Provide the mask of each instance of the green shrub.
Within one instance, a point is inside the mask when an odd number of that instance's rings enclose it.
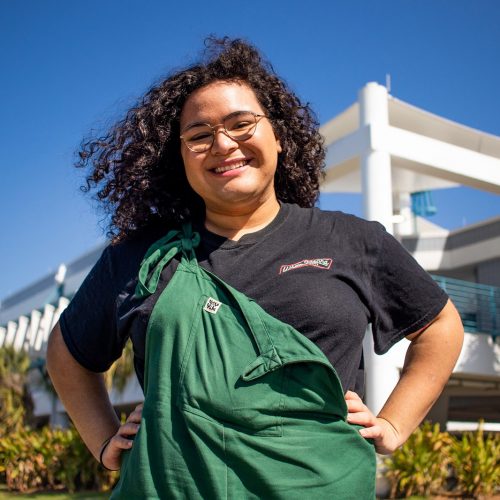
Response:
[[[129,338],[125,345],[120,358],[118,358],[104,375],[106,385],[109,392],[113,386],[120,392],[123,391],[129,378],[135,373],[133,360],[134,358],[132,343]]]
[[[391,484],[391,497],[405,497],[413,495],[427,495],[447,490],[447,479],[451,479],[450,483],[455,483],[452,494],[472,498],[482,495],[494,495],[500,486],[500,434],[485,434],[483,430],[483,422],[479,422],[479,429],[474,432],[464,432],[460,438],[454,437],[445,432],[440,432],[438,424],[432,425],[427,421],[411,435],[407,442],[383,462],[387,468],[386,476]]]
[[[23,351],[16,351],[12,346],[0,348],[0,436],[5,435],[13,431],[21,430],[25,422],[26,409],[29,405],[26,388],[26,383],[30,362],[28,355]]]
[[[386,459],[384,463],[387,468],[386,476],[391,484],[391,498],[404,496],[419,495],[427,496],[432,492],[443,489],[449,471],[448,466],[450,462],[449,450],[452,440],[449,434],[440,432],[439,425],[426,422],[411,435],[405,444],[394,452],[390,458]]]
[[[105,491],[111,487],[117,478],[117,474],[107,471],[101,467],[87,449],[75,429],[62,430],[45,427],[39,431],[31,431],[27,429],[12,433],[0,439],[0,471],[4,476],[7,487],[12,490],[23,491],[50,489],[66,489],[71,492],[81,489],[88,489]]]
[[[24,351],[17,351],[11,346],[0,349],[0,483],[6,484],[9,489],[20,491],[66,489],[71,492],[82,489],[87,489],[104,491],[109,490],[116,480],[119,474],[104,470],[90,453],[74,428],[64,430],[45,427],[39,430],[33,430],[27,425],[30,421],[30,400],[27,385],[29,372],[36,375],[31,377],[31,384],[35,378],[41,383],[48,394],[55,393],[47,375],[44,360],[36,360],[32,362]],[[124,389],[127,380],[133,372],[133,359],[132,344],[128,342],[122,356],[107,373],[107,384],[109,388],[113,385],[120,391]]]
[[[483,422],[480,422],[478,431],[474,432],[465,432],[460,439],[454,439],[450,449],[451,462],[458,482],[458,488],[462,494],[469,496],[486,495],[490,495],[494,493],[496,488],[500,487],[500,434],[485,434],[483,430]]]

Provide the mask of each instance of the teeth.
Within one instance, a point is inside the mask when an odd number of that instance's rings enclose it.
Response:
[[[217,173],[221,173],[239,168],[240,168],[247,164],[247,160],[227,166],[223,167],[218,167],[214,169],[214,172]]]

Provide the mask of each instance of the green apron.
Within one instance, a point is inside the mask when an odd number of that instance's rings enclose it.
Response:
[[[149,249],[141,265],[136,295],[143,298],[156,290],[162,269],[176,254],[181,254],[181,261],[170,282],[160,296],[152,312],[147,329],[144,390],[145,399],[140,428],[131,450],[124,453],[120,478],[111,498],[138,499],[305,499],[371,499],[375,497],[375,454],[373,446],[360,435],[357,428],[346,422],[347,409],[341,384],[331,364],[318,347],[295,329],[271,316],[253,301],[198,265],[194,250],[199,243],[199,235],[185,225],[182,231],[171,231]]]

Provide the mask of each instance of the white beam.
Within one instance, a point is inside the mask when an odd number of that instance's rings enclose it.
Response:
[[[329,170],[333,169],[337,166],[342,164],[355,157],[358,157],[361,153],[370,149],[371,145],[370,130],[370,126],[365,126],[345,136],[328,146],[325,159],[325,164]]]
[[[419,173],[436,177],[467,186],[500,194],[500,159],[489,156],[457,146],[391,126],[383,127],[376,126],[371,129],[372,148],[386,150],[392,155],[409,161],[404,167]]]

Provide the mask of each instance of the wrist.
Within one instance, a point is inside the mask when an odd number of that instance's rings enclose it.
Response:
[[[406,439],[400,432],[398,428],[390,419],[383,415],[378,415],[376,418],[379,426],[385,429],[383,433],[385,437],[384,439],[385,443],[386,449],[385,453],[391,453],[402,445]]]
[[[107,438],[101,445],[99,453],[99,458],[98,460],[101,466],[105,469],[109,471],[114,471],[114,469],[111,469],[106,466],[103,462],[103,456],[105,451],[114,435],[113,433],[113,435]]]

